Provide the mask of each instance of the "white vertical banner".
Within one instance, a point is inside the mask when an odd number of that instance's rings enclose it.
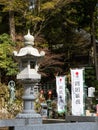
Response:
[[[84,99],[83,94],[83,84],[84,86],[83,73],[84,69],[71,69],[71,87],[72,101],[72,115],[76,115],[81,116],[79,115],[84,115],[84,102],[83,99],[84,101],[83,97]]]
[[[60,113],[65,112],[65,107],[66,103],[65,96],[66,96],[65,89],[66,85],[65,87],[65,76],[56,76],[56,84],[57,98],[57,102],[58,112]]]

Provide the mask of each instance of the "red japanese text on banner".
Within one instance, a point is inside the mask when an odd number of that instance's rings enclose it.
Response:
[[[65,90],[65,86],[66,88],[65,83],[65,76],[56,76],[56,84],[57,98],[57,102],[58,112],[61,113],[65,111],[66,100],[65,99],[66,96],[65,93],[66,95]]]
[[[81,116],[79,115],[84,115],[84,108],[83,93],[83,87],[84,83],[83,76],[83,70],[85,69],[71,69],[71,87],[72,101],[72,115],[76,115]]]

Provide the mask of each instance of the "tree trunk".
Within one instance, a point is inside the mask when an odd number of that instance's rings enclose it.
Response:
[[[9,11],[9,25],[10,31],[10,35],[12,39],[12,41],[16,42],[15,41],[15,26],[14,13],[13,11]]]
[[[37,0],[37,5],[38,15],[40,12],[40,0]]]
[[[93,46],[93,57],[95,66],[96,74],[96,80],[98,80],[98,62],[97,57],[98,59],[97,55],[96,44],[95,36],[95,32],[94,21],[94,13],[92,11],[91,16],[91,42]]]

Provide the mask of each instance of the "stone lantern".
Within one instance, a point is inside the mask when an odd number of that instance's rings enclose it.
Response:
[[[41,59],[45,54],[44,50],[43,52],[42,50],[39,54],[39,51],[35,48],[33,47],[34,43],[34,38],[31,34],[30,36],[30,31],[28,31],[28,34],[24,36],[24,41],[25,47],[21,48],[19,51],[19,52],[14,51],[14,55],[18,61],[19,63],[20,72],[19,73],[17,76],[17,79],[22,81],[21,82],[23,83],[24,89],[24,94],[22,98],[23,98],[23,109],[22,113],[19,113],[16,118],[40,118],[40,114],[37,114],[34,109],[34,102],[35,98],[34,93],[34,86],[36,86],[40,80],[41,78],[41,74],[38,73],[39,64],[41,60]]]

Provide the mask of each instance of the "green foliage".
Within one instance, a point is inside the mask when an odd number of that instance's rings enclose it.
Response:
[[[92,87],[91,86],[95,87],[96,86],[95,82],[96,82],[95,72],[95,68],[93,67],[88,67],[86,68],[85,69],[85,82],[88,87]]]
[[[14,60],[12,54],[14,46],[15,43],[12,42],[10,36],[6,34],[2,34],[1,36],[0,34],[0,68],[4,73],[5,71],[6,75],[15,75],[17,72],[17,65]]]
[[[28,2],[25,0],[10,0],[12,1],[1,0],[0,2],[3,6],[4,4],[3,12],[13,11],[18,12],[22,12],[26,9],[28,8],[29,2]]]
[[[19,94],[18,93],[18,98],[17,96],[15,96],[16,98],[11,105],[10,100],[10,90],[8,86],[4,84],[0,83],[0,94],[1,98],[0,102],[1,104],[0,105],[2,105],[2,108],[6,110],[7,114],[6,112],[6,117],[1,117],[4,118],[8,117],[6,118],[10,117],[9,118],[15,117],[21,110],[22,108],[22,102],[19,97]],[[19,92],[17,89],[16,92],[19,93]]]
[[[95,6],[96,6],[97,0],[41,0],[43,1],[38,0],[36,4],[35,9],[31,10],[29,8],[30,3],[26,0],[15,0],[11,1],[1,0],[1,2],[3,5],[1,12],[6,12],[8,15],[8,11],[10,10],[14,11],[16,28],[16,33],[25,33],[25,29],[27,33],[27,28],[31,29],[31,30],[36,38],[36,45],[41,48],[46,48],[46,47],[52,51],[51,54],[63,53],[64,55],[62,59],[59,58],[58,61],[63,61],[65,66],[60,66],[64,69],[64,73],[71,67],[76,67],[80,65],[81,61],[77,62],[75,58],[74,59],[74,55],[87,55],[90,49],[90,45],[88,45],[88,40],[83,37],[83,35],[80,36],[79,32],[77,33],[75,32],[76,30],[81,28],[85,29],[90,32],[90,28],[91,16],[90,18],[91,13],[95,13],[97,14]],[[2,59],[0,63],[0,67],[5,71],[7,75],[12,75],[15,71],[17,69],[13,69],[11,68],[16,68],[16,66],[13,62],[12,53],[11,49],[13,45],[12,46],[9,40],[10,45],[5,43],[9,41],[5,39],[4,41],[4,45],[0,45],[0,59]],[[97,19],[96,21],[96,31],[97,33],[98,32],[97,25]],[[4,16],[4,14],[2,14],[1,21]],[[47,71],[49,71],[50,72],[51,71],[47,69]],[[96,37],[98,34],[96,33]],[[48,68],[47,66],[44,68]]]
[[[70,2],[67,6],[63,7],[67,9],[66,18],[68,19],[69,23],[73,23],[75,27],[76,26],[77,28],[81,28],[86,30],[89,31],[90,34],[90,28],[92,20],[92,15],[96,12],[96,8],[97,0],[78,0],[80,1],[76,1]]]
[[[8,102],[9,98],[9,92],[8,88],[5,84],[1,84],[0,82],[0,95],[4,95],[3,96],[6,102]],[[4,106],[3,105],[3,107],[4,107]]]
[[[47,10],[54,9],[55,2],[54,4],[53,0],[52,2],[47,2],[43,4],[42,5],[42,10]]]

